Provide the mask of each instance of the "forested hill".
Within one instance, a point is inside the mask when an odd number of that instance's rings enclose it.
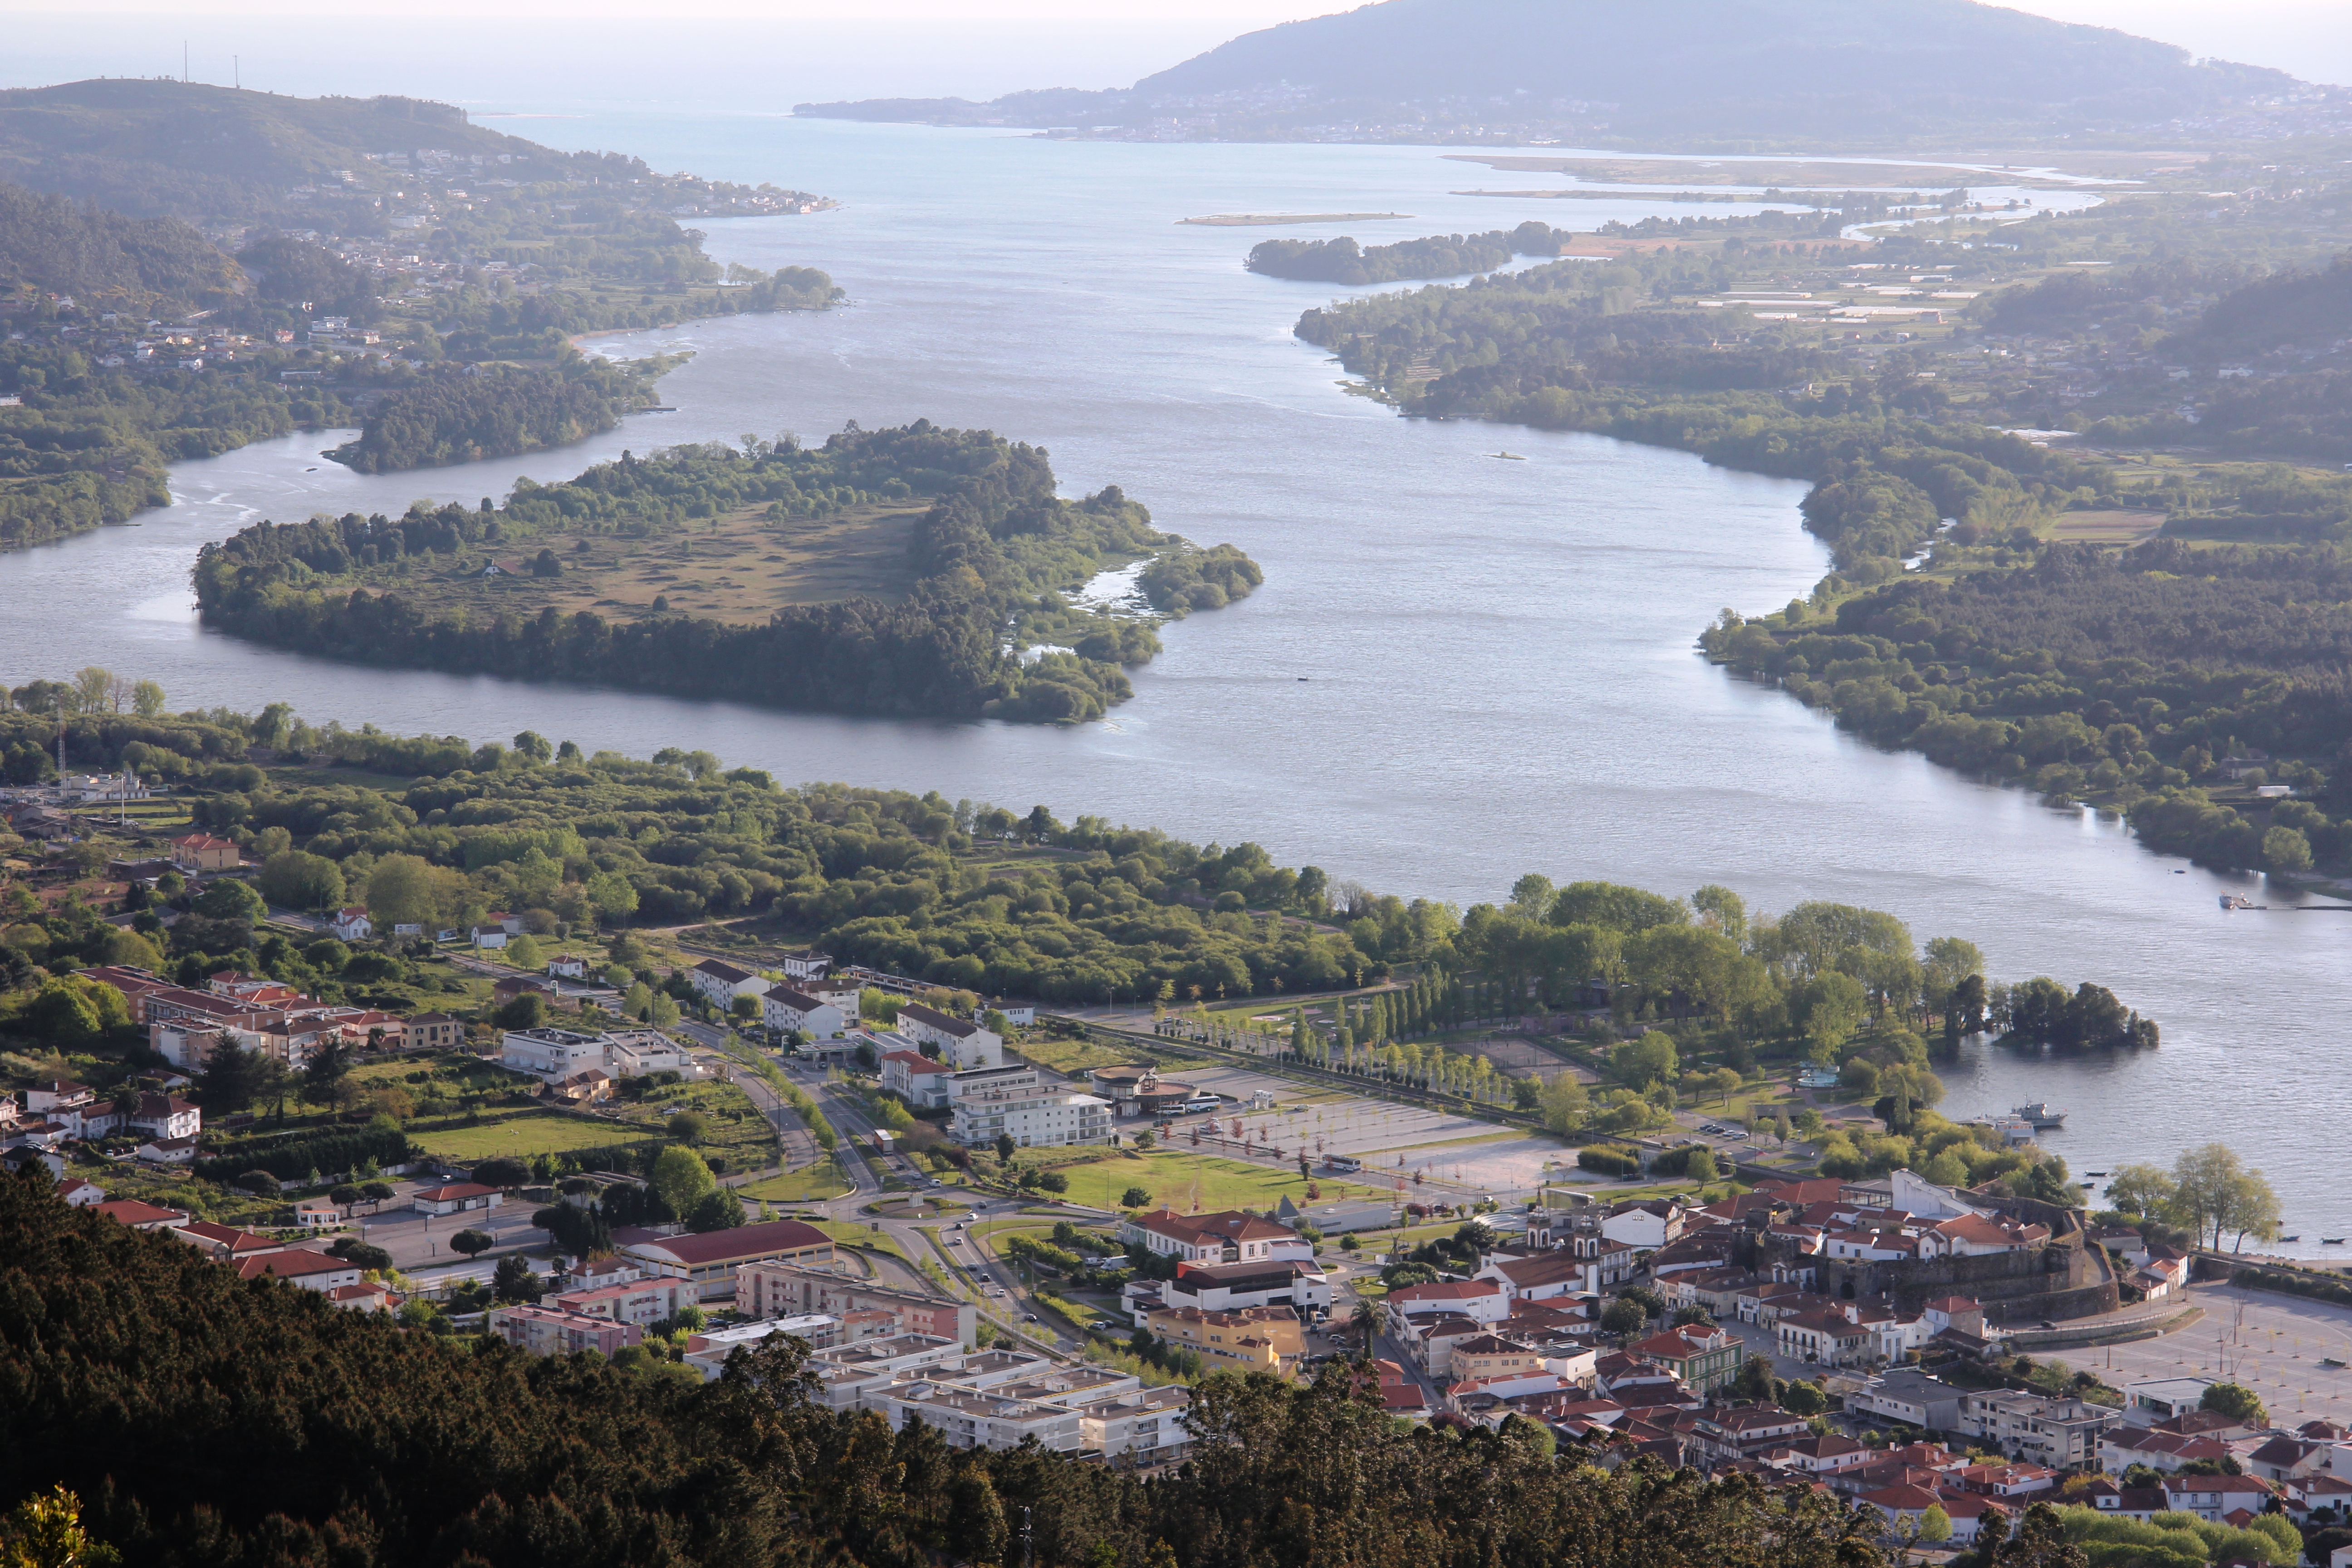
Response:
[[[1609,0],[1389,0],[1245,35],[1116,93],[1016,95],[988,106],[942,102],[911,114],[908,104],[802,106],[800,112],[1061,125],[1146,124],[1172,116],[1215,134],[1345,134],[1388,129],[1476,128],[1483,133],[1573,129],[1611,138],[1669,135],[1820,143],[1941,133],[2147,129],[2294,87],[2283,72],[2192,59],[2168,44],[1964,0],[1658,0],[1633,6]]]
[[[235,293],[244,279],[239,268],[193,227],[174,218],[138,219],[102,210],[84,210],[68,199],[0,181],[0,300],[29,291],[68,294],[89,309],[140,311],[173,303],[216,303]]]

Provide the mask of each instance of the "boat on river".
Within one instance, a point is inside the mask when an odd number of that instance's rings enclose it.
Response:
[[[2064,1110],[2052,1107],[2045,1102],[2032,1102],[2016,1108],[2012,1113],[2038,1129],[2050,1128],[2063,1128],[2068,1112]]]
[[[1528,460],[1522,455],[1514,454],[1503,449],[1492,455],[1497,459],[1521,461]]]
[[[2254,910],[2260,908],[2250,900],[2241,895],[2226,894],[2219,896],[2219,907],[2225,910]]]

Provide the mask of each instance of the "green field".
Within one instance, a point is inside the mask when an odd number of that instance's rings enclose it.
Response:
[[[841,1196],[852,1189],[835,1175],[830,1166],[822,1162],[803,1169],[771,1175],[735,1189],[747,1200],[765,1200],[771,1202],[794,1202],[822,1200]]]
[[[1151,1193],[1154,1203],[1186,1212],[1197,1202],[1204,1212],[1238,1208],[1270,1209],[1285,1195],[1301,1206],[1310,1201],[1295,1163],[1259,1164],[1171,1150],[1157,1150],[1137,1156],[1121,1156],[1059,1167],[1069,1182],[1066,1199],[1093,1207],[1116,1209],[1127,1187],[1142,1186]],[[1320,1173],[1314,1178],[1325,1202],[1370,1194],[1386,1194],[1390,1189],[1342,1183]]]
[[[1142,1052],[1077,1040],[1030,1038],[1019,1043],[1014,1054],[1066,1075],[1076,1075],[1095,1068],[1143,1062],[1149,1059]]]
[[[505,1120],[414,1134],[412,1141],[425,1151],[469,1163],[498,1156],[530,1156],[638,1142],[656,1135],[653,1128],[627,1128],[551,1111],[526,1111]]]

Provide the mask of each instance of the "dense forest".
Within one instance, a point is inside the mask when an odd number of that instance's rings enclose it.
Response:
[[[1118,666],[1149,655],[1106,616],[1078,626],[1077,653],[1049,653],[1026,665],[1009,654],[1001,629],[1016,608],[1089,576],[1108,560],[1175,552],[1151,595],[1170,614],[1230,602],[1261,580],[1257,567],[1228,544],[1202,552],[1150,528],[1148,513],[1113,487],[1077,502],[1058,499],[1045,452],[982,432],[943,430],[924,422],[891,431],[845,430],[816,448],[790,440],[691,447],[599,466],[561,486],[520,482],[503,510],[415,507],[399,520],[353,515],[281,528],[265,521],[203,552],[194,575],[206,622],[265,642],[341,657],[611,685],[839,711],[1070,721],[1097,718],[1132,690]],[[551,528],[643,534],[688,527],[694,519],[757,507],[779,523],[875,500],[931,500],[907,546],[915,589],[898,604],[863,598],[778,608],[764,625],[740,626],[677,614],[617,624],[590,612],[469,622],[425,616],[399,591],[403,576],[416,570],[462,571],[478,552],[517,547]],[[1083,646],[1093,629],[1110,635],[1112,658]]]
[[[1350,237],[1317,240],[1273,239],[1254,246],[1244,263],[1248,270],[1279,278],[1360,285],[1486,272],[1507,265],[1515,255],[1558,255],[1570,236],[1531,219],[1512,231],[1496,230],[1471,236],[1439,236],[1363,248]]]
[[[1745,621],[1730,613],[1702,639],[1713,658],[1780,681],[1790,692],[1880,742],[1910,746],[1950,765],[2015,778],[2059,798],[2086,798],[2124,812],[2150,846],[2218,865],[2291,871],[2352,864],[2352,565],[2339,547],[2199,549],[2161,539],[2116,556],[2085,545],[2051,545],[2030,565],[1967,573],[1951,581],[1903,581],[1843,600],[1831,616],[1791,611]],[[2250,786],[2275,781],[2305,798],[2255,800]],[[2251,750],[2274,756],[2257,771],[2221,764]],[[2211,796],[2234,784],[2234,802]]]
[[[544,370],[450,365],[414,388],[395,393],[369,413],[360,437],[326,454],[362,473],[380,473],[511,456],[577,441],[615,427],[625,414],[652,404],[649,367],[580,355],[567,351],[554,367]]]
[[[184,1243],[71,1209],[30,1179],[0,1184],[0,1243],[11,1257],[10,1289],[0,1296],[0,1506],[68,1488],[95,1545],[153,1568],[465,1563],[494,1568],[831,1563],[909,1568],[939,1559],[1057,1568],[1282,1568],[1310,1560],[1452,1568],[1496,1563],[1589,1568],[1878,1568],[1874,1520],[1801,1486],[1776,1492],[1748,1478],[1717,1482],[1638,1462],[1610,1473],[1553,1447],[1533,1424],[1400,1430],[1354,1367],[1335,1363],[1305,1387],[1255,1374],[1204,1379],[1190,1409],[1194,1457],[1180,1472],[1150,1482],[1035,1448],[958,1450],[919,1422],[895,1435],[873,1413],[833,1414],[814,1401],[797,1340],[741,1352],[708,1384],[584,1355],[534,1358],[496,1342],[436,1337],[269,1279],[247,1283]]]
[[[0,301],[13,308],[36,306],[41,293],[68,294],[87,311],[134,311],[143,318],[152,308],[196,302],[216,304],[235,293],[241,282],[239,268],[191,226],[173,218],[137,219],[100,209],[84,210],[70,200],[0,181]]]

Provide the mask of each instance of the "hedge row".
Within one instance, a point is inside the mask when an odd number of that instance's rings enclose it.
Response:
[[[1619,1176],[1629,1176],[1638,1173],[1641,1166],[1637,1158],[1612,1149],[1597,1146],[1589,1146],[1579,1150],[1578,1165],[1584,1170]]]
[[[198,1179],[226,1184],[251,1171],[264,1171],[282,1181],[300,1181],[313,1170],[329,1174],[352,1171],[373,1159],[379,1166],[404,1163],[412,1155],[407,1135],[398,1129],[365,1129],[330,1132],[289,1141],[268,1148],[229,1152],[194,1163],[194,1173]]]
[[[1714,1158],[1712,1152],[1696,1145],[1671,1149],[1652,1160],[1651,1168],[1652,1173],[1679,1176],[1687,1175],[1692,1158],[1705,1152],[1712,1162]],[[1717,1173],[1721,1173],[1724,1167],[1717,1165]]]
[[[2292,1294],[2347,1305],[2352,1305],[2352,1284],[2341,1279],[2309,1274],[2248,1268],[2236,1270],[2231,1277],[2231,1283],[2241,1288]]]

